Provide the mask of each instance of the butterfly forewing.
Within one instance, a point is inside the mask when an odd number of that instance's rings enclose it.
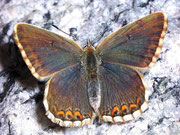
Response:
[[[155,63],[158,56],[162,47],[163,40],[167,29],[167,18],[162,12],[158,12],[149,15],[145,17],[127,25],[115,32],[106,37],[97,47],[98,54],[101,56],[101,60],[103,61],[117,63],[135,67],[143,68],[150,67]]]
[[[80,55],[82,52],[82,48],[77,44],[73,41],[44,29],[39,28],[29,24],[23,23],[18,23],[14,28],[14,38],[21,52],[23,58],[29,68],[34,76],[38,79],[43,80],[49,77],[53,74],[62,69],[72,65],[78,63]]]

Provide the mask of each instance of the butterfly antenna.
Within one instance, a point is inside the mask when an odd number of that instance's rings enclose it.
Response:
[[[56,26],[57,25],[52,24],[53,28],[54,27],[65,34],[73,38],[75,41],[78,40],[77,35],[72,34],[72,32],[70,32],[70,34],[67,33]]]
[[[65,34],[69,36],[71,36],[71,35],[62,30],[55,25],[53,24],[51,25],[54,27]]]
[[[90,39],[88,39],[87,44],[88,48],[89,47],[93,46],[93,44]]]

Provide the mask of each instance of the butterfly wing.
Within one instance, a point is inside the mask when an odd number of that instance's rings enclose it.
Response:
[[[30,70],[35,77],[40,80],[44,80],[48,78],[53,74],[60,70],[72,65],[77,64],[79,58],[81,53],[82,53],[82,47],[77,44],[73,41],[44,29],[42,29],[32,25],[24,23],[19,23],[15,25],[14,30],[14,38],[18,47],[19,48],[23,58],[27,65]]]
[[[88,100],[88,96],[87,85],[88,85],[86,72],[84,70],[79,63],[76,65],[72,66],[64,69],[53,76],[48,82],[45,90],[44,103],[46,111],[48,116],[54,123],[58,123],[61,126],[69,127],[73,127],[82,126],[90,123],[92,116],[93,109],[91,107]]]
[[[152,66],[156,61],[162,47],[163,41],[167,27],[167,17],[162,12],[158,12],[149,15],[145,17],[127,25],[123,27],[117,31],[113,33],[108,36],[98,45],[96,49],[101,57],[102,62],[103,61],[117,63],[140,68],[148,68]]]
[[[47,83],[43,102],[48,116],[53,122],[65,127],[75,127],[84,125],[90,123],[92,115],[93,110],[90,106],[88,99],[87,86],[86,72],[81,68],[80,59],[82,52],[82,48],[73,41],[44,29],[39,28],[28,24],[20,23],[15,26],[14,31],[14,38],[18,47],[19,47],[21,53],[24,60],[34,76],[38,79],[43,80],[50,78],[50,79]]]
[[[142,75],[138,72],[128,67],[122,66],[118,64],[114,64],[106,62],[100,66],[99,70],[100,78],[99,76],[100,81],[101,91],[101,104],[99,108],[99,112],[102,120],[108,122],[122,122],[130,120],[139,116],[142,112],[146,110],[148,102],[148,94],[146,89],[143,83]]]
[[[148,92],[145,87],[142,76],[139,72],[134,69],[134,67],[141,68],[149,68],[155,63],[160,52],[167,27],[167,18],[162,12],[158,12],[149,15],[145,17],[123,27],[117,31],[111,34],[102,41],[96,48],[97,52],[101,59],[101,64],[99,67],[99,76],[101,92],[101,104],[99,108],[99,113],[103,121],[114,122],[122,122],[130,120],[139,116],[142,112],[146,110],[148,102]]]

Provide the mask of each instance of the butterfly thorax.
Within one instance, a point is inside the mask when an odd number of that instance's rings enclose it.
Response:
[[[93,46],[92,45],[88,45],[84,50],[84,58],[85,68],[87,72],[88,76],[88,78],[94,79],[97,78],[97,68],[98,60],[96,54],[96,52]]]

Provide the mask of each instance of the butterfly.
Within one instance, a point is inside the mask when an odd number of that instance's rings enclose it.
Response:
[[[49,31],[26,23],[17,23],[14,28],[14,39],[19,49],[24,60],[34,77],[41,81],[47,81],[45,89],[43,101],[47,117],[53,122],[65,127],[79,127],[91,123],[96,113],[101,121],[102,122],[112,122],[112,123],[129,121],[137,117],[148,108],[148,91],[144,84],[143,76],[141,74],[137,69],[148,69],[155,63],[157,59],[163,44],[163,40],[167,29],[167,16],[162,12],[157,12],[151,14],[125,26],[113,33],[109,35],[98,44],[96,48],[92,46],[89,41],[88,44],[85,48],[83,48],[72,40]],[[90,102],[89,93],[95,93],[95,98],[98,90],[100,93],[100,103],[95,108]]]

